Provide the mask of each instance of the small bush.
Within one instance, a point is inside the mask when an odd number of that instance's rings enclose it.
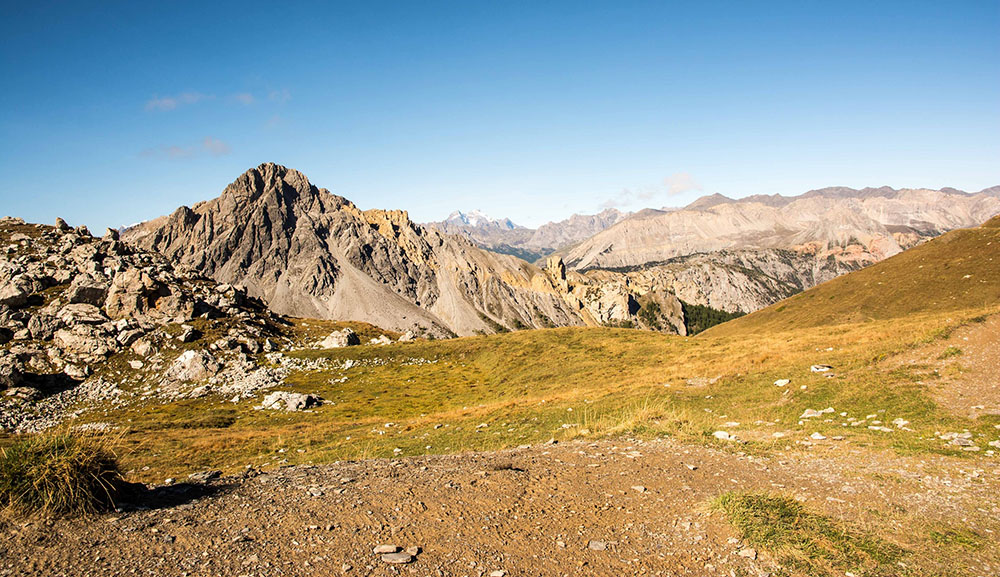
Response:
[[[76,515],[92,513],[112,506],[114,498],[124,481],[113,450],[114,440],[110,437],[86,437],[60,433],[28,436],[0,450],[0,505],[18,514],[41,513],[45,515]]]

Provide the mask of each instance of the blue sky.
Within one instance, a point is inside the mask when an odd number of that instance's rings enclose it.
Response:
[[[974,191],[1000,182],[1000,1],[969,2],[431,2],[6,2],[0,27],[0,212],[49,223],[58,215],[96,230],[144,220],[214,196],[246,169],[269,160],[302,170],[315,183],[366,207],[405,208],[418,221],[438,220],[455,209],[478,209],[531,226],[612,205],[624,209],[683,205],[703,194],[799,193],[824,186],[954,187]]]

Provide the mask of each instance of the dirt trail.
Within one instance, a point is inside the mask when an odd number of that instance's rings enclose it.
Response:
[[[967,527],[988,538],[985,548],[961,552],[961,561],[939,559],[961,574],[996,574],[1000,569],[1000,550],[994,541],[1000,530],[1000,469],[982,470],[969,461],[945,457],[904,457],[867,451],[832,442],[766,459],[666,440],[560,443],[491,453],[350,462],[280,469],[243,478],[223,478],[207,484],[159,489],[162,508],[116,513],[85,521],[37,521],[9,525],[0,530],[0,575],[250,575],[381,575],[482,576],[503,570],[508,575],[766,575],[779,568],[763,551],[754,560],[723,517],[706,506],[711,499],[729,490],[771,492],[799,498],[811,509],[868,529],[889,540],[917,539],[900,543],[919,552],[919,532],[941,525]],[[371,552],[381,544],[421,547],[414,563],[390,566]]]
[[[929,380],[929,388],[936,401],[958,414],[976,418],[982,415],[1000,415],[1000,315],[994,315],[979,323],[974,323],[955,330],[945,341],[937,341],[917,348],[892,361],[895,366],[928,367],[936,371],[935,378]]]

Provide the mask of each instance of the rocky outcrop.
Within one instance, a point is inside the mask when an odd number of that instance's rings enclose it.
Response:
[[[173,395],[186,396],[194,386],[228,371],[232,379],[258,370],[254,355],[287,340],[282,331],[282,320],[240,288],[216,283],[193,273],[177,269],[164,256],[132,247],[108,235],[98,240],[60,220],[55,227],[27,224],[19,219],[0,218],[0,292],[22,295],[0,306],[0,386],[0,390],[17,388],[20,392],[0,401],[0,429],[33,430],[59,422],[55,415],[87,396],[76,391],[89,391],[107,402],[119,383],[145,383],[151,396],[165,383],[174,383]],[[209,341],[187,323],[197,323],[207,331],[226,334],[225,338]],[[37,408],[58,397],[59,411],[46,413]],[[36,391],[25,395],[21,389]]]
[[[360,210],[349,201],[312,185],[302,173],[274,164],[264,164],[240,176],[217,199],[179,208],[174,214],[136,226],[123,234],[123,239],[159,252],[185,267],[195,269],[221,282],[245,285],[250,294],[268,302],[272,310],[287,315],[368,322],[388,329],[441,336],[486,333],[510,329],[591,324],[597,322],[576,299],[567,298],[567,290],[542,270],[519,259],[482,250],[469,241],[412,223],[405,211]]]

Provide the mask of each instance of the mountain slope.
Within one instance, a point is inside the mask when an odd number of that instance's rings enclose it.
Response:
[[[791,249],[825,258],[835,252],[842,258],[849,256],[862,262],[875,262],[948,230],[977,225],[1000,212],[1000,200],[990,189],[974,194],[945,190],[908,189],[898,190],[884,187],[857,191],[845,188],[831,188],[812,191],[798,197],[759,196],[736,200],[717,195],[702,198],[681,210],[667,212],[653,211],[637,214],[596,235],[567,253],[566,263],[576,269],[638,266],[691,254],[738,248],[770,248]]]
[[[219,197],[129,229],[124,235],[125,240],[159,251],[175,261],[222,281],[246,286],[250,294],[264,298],[274,311],[295,316],[364,321],[388,328],[437,334],[491,332],[500,328],[586,324],[587,316],[569,306],[544,271],[516,259],[479,250],[468,242],[412,223],[404,211],[360,210],[349,201],[312,185],[302,173],[274,164],[263,164],[239,177]]]
[[[710,329],[709,334],[741,334],[904,317],[909,315],[996,306],[1000,303],[1000,217],[995,217],[979,227],[952,231],[870,267],[839,277],[763,310]]]

